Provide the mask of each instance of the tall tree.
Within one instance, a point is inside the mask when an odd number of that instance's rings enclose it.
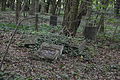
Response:
[[[10,4],[10,7],[13,11],[15,8],[15,0],[9,0]]]
[[[120,0],[115,0],[114,5],[115,10],[114,8],[115,12],[115,13],[117,17],[120,16]]]
[[[32,0],[31,3],[30,12],[29,13],[30,15],[34,15],[35,13],[35,0]]]
[[[50,13],[53,15],[57,14],[56,13],[57,3],[56,5],[56,0],[51,0],[50,4],[51,2],[51,6]]]
[[[26,17],[29,10],[29,0],[24,0],[23,3],[23,8],[22,6],[23,10],[23,14],[25,18]]]
[[[6,9],[6,4],[7,0],[1,0],[1,11],[5,11]]]
[[[50,8],[50,12],[52,15],[56,15],[60,13],[61,5],[61,0],[52,0],[50,1],[51,7]]]
[[[77,0],[65,0],[65,9],[64,13],[63,26],[64,26],[63,33],[66,35],[71,36],[75,36],[78,28],[81,22],[82,16],[85,16],[87,12],[87,7],[89,3],[90,0],[83,0],[85,1],[81,0],[83,1]]]
[[[50,0],[47,0],[46,11],[48,14],[50,5]]]
[[[20,0],[16,0],[16,24],[18,24],[20,13],[19,15],[20,11],[20,3],[21,1]]]
[[[58,0],[57,5],[57,13],[59,16],[61,9],[61,0]]]

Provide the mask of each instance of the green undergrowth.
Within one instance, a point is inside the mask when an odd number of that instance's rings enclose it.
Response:
[[[80,51],[79,50],[79,46],[84,39],[84,37],[73,37],[75,38],[71,37],[68,37],[63,35],[59,35],[60,30],[61,32],[62,27],[60,26],[51,26],[44,24],[40,26],[39,25],[39,30],[38,32],[34,30],[34,26],[19,26],[18,31],[24,35],[24,34],[27,35],[25,34],[39,36],[36,42],[36,45],[34,49],[35,50],[41,47],[39,46],[44,42],[46,42],[52,44],[63,45],[64,47],[64,51],[62,52],[66,53],[71,54],[69,55],[75,56],[79,55]],[[6,31],[11,30],[13,30],[16,26],[13,24],[0,24],[1,27],[0,28],[6,30]]]
[[[63,35],[59,35],[60,30],[62,30],[62,27],[60,26],[51,26],[44,24],[40,26],[39,25],[39,29],[38,33],[36,30],[35,32],[35,27],[33,26],[20,26],[18,27],[18,31],[23,34],[34,35],[35,35],[39,36],[36,42],[36,45],[35,50],[38,49],[43,42],[52,43],[50,44],[64,45],[64,51],[62,52],[67,53],[68,53],[73,56],[81,55],[80,51],[79,50],[79,46],[84,39],[84,37],[80,36],[82,37],[68,37]],[[110,41],[111,39],[111,41],[120,42],[120,38],[119,27],[115,34],[113,39],[113,33],[115,29],[115,27],[109,26],[108,25],[105,29],[105,33],[100,33],[97,37],[97,39],[101,41],[100,43],[99,41],[97,45],[99,46],[103,46],[106,41]],[[13,30],[17,27],[16,26],[15,24],[0,24],[0,29],[3,30],[7,31]],[[111,49],[118,48],[119,50],[119,45],[116,46],[115,44],[113,47],[113,44],[111,48],[113,48]],[[86,51],[87,53],[91,51],[87,50],[86,49],[85,53],[82,54],[86,54]],[[90,48],[93,46],[89,46]]]
[[[43,25],[39,25],[38,27],[38,31],[39,32],[35,31],[35,26],[34,25],[28,26],[22,25],[18,26],[18,31],[20,31],[22,33],[27,34],[31,34],[32,33],[33,34],[40,33],[38,34],[43,33],[47,34],[52,32],[55,33],[53,32],[58,32],[63,28],[60,26],[53,26],[55,27],[44,24],[41,24]],[[16,26],[15,24],[8,24],[0,23],[0,30],[8,31],[13,30],[17,27]]]
[[[40,48],[40,45],[44,42],[46,42],[52,44],[63,45],[64,46],[64,50],[63,53],[66,53],[73,56],[77,56],[79,53],[79,46],[84,39],[85,38],[75,38],[69,37],[62,35],[48,34],[45,35],[44,33],[43,35],[39,35],[39,37],[36,42],[36,49]]]
[[[25,79],[24,77],[18,74],[10,72],[1,71],[0,74],[0,80],[28,80],[30,79]]]
[[[101,34],[98,35],[97,38],[98,39],[101,41],[96,43],[98,44],[90,43],[88,44],[82,52],[79,50],[79,46],[82,42],[84,39],[84,37],[68,37],[63,35],[59,35],[60,30],[62,30],[62,27],[60,26],[49,26],[45,24],[40,26],[39,27],[39,32],[35,31],[35,27],[33,26],[19,26],[18,30],[20,33],[31,35],[29,34],[34,35],[40,36],[37,39],[36,43],[33,49],[32,50],[34,51],[38,50],[43,42],[46,42],[52,44],[63,45],[64,47],[63,53],[67,54],[71,56],[78,56],[82,57],[84,61],[91,61],[96,55],[97,51],[97,47],[99,46],[103,46],[106,42],[107,41],[113,41],[119,43],[120,41],[120,36],[119,27],[115,34],[113,39],[113,33],[115,29],[115,28],[111,26],[107,26],[105,30],[105,33]],[[10,79],[8,80],[33,80],[30,78],[27,79],[20,75],[16,75],[13,73],[0,72],[0,80],[6,80],[6,77],[10,76]],[[13,30],[17,27],[16,26],[15,24],[6,24],[0,23],[0,30],[3,30],[7,32],[8,31]],[[110,47],[111,46],[111,49],[116,49],[117,47],[118,51],[120,49],[120,45],[116,44],[111,45],[106,45]],[[114,65],[116,66],[107,66],[105,67],[105,71],[110,69],[111,71],[114,68],[119,69],[118,66]],[[90,65],[84,70],[89,71],[95,67],[95,65]],[[12,74],[12,78],[11,76]]]
[[[116,26],[108,25],[105,27],[105,31],[103,33],[99,33],[97,37],[98,38],[102,40],[110,41],[115,42],[120,42],[120,26]],[[116,29],[116,27],[117,27],[117,28]]]
[[[36,79],[35,78],[35,77],[30,76],[32,77],[25,77],[17,73],[9,72],[5,72],[1,71],[0,74],[0,80],[44,80],[48,80],[48,78],[47,77],[43,75],[38,75],[40,76],[36,77]]]

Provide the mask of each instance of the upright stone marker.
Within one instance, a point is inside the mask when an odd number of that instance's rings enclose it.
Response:
[[[50,18],[50,25],[53,26],[57,26],[57,16],[55,15],[51,15]]]
[[[60,56],[62,53],[64,46],[52,44],[49,44],[44,42],[43,44],[42,42],[41,48],[37,51],[37,55],[38,54],[40,58],[48,59],[55,60],[59,57],[60,57]]]
[[[97,27],[85,27],[85,29],[83,33],[83,34],[85,38],[86,39],[95,40],[97,32]]]

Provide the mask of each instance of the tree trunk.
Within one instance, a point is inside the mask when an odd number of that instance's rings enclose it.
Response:
[[[32,0],[32,1],[29,14],[32,15],[36,14],[35,13],[35,0]]]
[[[90,0],[82,1],[80,5],[79,3],[81,2],[78,0],[66,0],[64,15],[63,24],[64,27],[63,32],[65,35],[71,36],[75,36],[78,28],[81,22],[82,16],[86,15],[87,11],[87,5],[88,3],[86,2]]]
[[[41,9],[40,10],[41,14],[44,14],[46,11],[46,7],[45,0],[42,0],[40,4]]]
[[[6,9],[6,1],[8,0],[2,0],[1,5],[2,3],[1,10],[1,11],[5,11]]]
[[[120,0],[116,0],[114,3],[114,8],[116,16],[116,17],[120,17]]]
[[[50,0],[47,0],[46,10],[47,14],[49,12]]]
[[[56,13],[57,3],[56,5],[56,0],[51,0],[50,4],[51,2],[50,13],[53,15],[57,14]]]
[[[58,0],[57,5],[57,14],[60,15],[61,7],[61,0]]]
[[[23,7],[23,14],[24,18],[27,17],[27,14],[29,10],[29,0],[24,0]]]
[[[10,0],[10,4],[12,4],[10,6],[11,10],[15,10],[15,0]]]
[[[20,0],[17,0],[16,3],[16,24],[18,24],[20,13],[19,15],[20,11]]]
[[[38,13],[39,11],[39,0],[35,0],[35,12]]]
[[[39,5],[39,0],[35,0],[35,17],[36,15],[35,22],[35,30],[38,31],[38,17]]]

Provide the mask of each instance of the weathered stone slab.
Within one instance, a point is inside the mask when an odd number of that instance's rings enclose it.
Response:
[[[96,39],[97,31],[98,28],[96,27],[85,27],[83,34],[85,38],[86,39],[91,40],[95,40]]]
[[[56,60],[59,56],[60,58],[60,56],[62,53],[64,46],[60,45],[51,44],[44,42],[43,42],[40,49],[38,49],[37,54],[39,54],[40,59],[41,58],[47,59]]]
[[[37,37],[38,36],[36,36],[29,35],[25,37],[25,39],[24,44],[35,44]]]
[[[24,37],[23,35],[21,39],[22,41],[16,45],[20,46],[18,47],[28,47],[29,49],[30,46],[34,46],[36,42],[36,40],[37,40],[39,36],[31,35],[24,35]]]

